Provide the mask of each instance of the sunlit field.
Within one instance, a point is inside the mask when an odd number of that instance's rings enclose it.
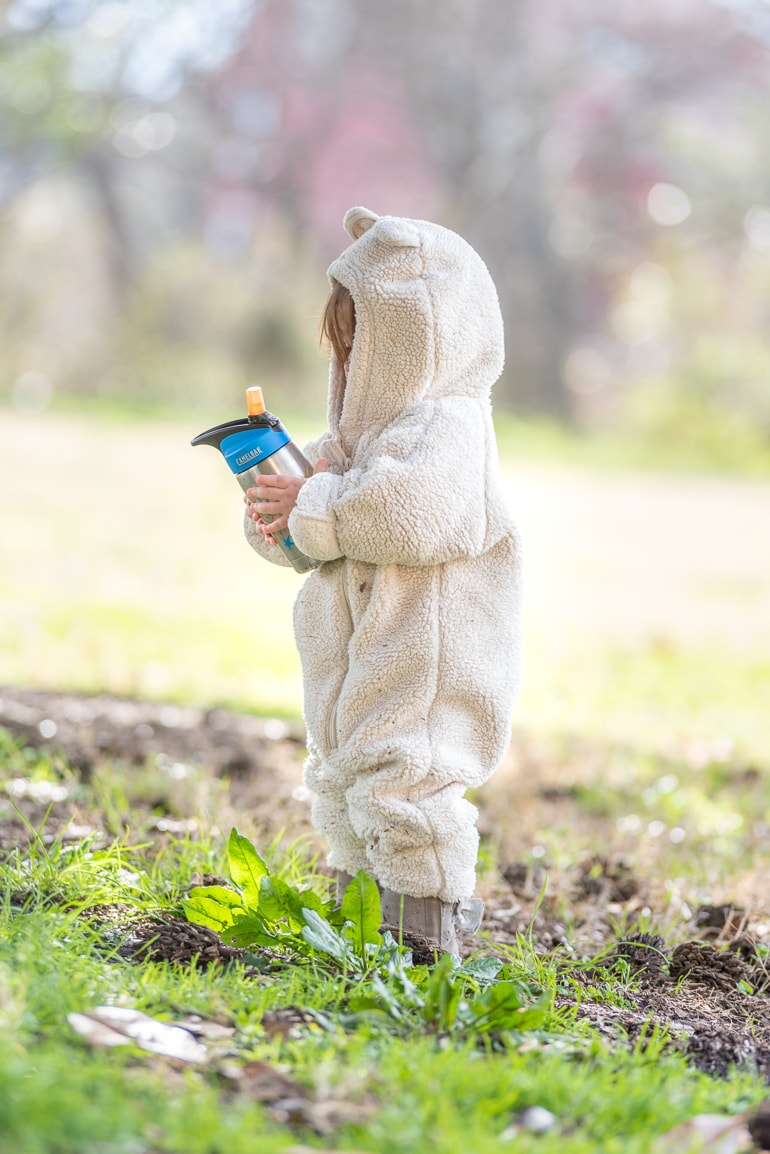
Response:
[[[217,453],[188,443],[211,420],[113,421],[91,417],[6,414],[0,420],[0,452],[6,480],[0,500],[0,680],[10,715],[18,687],[119,694],[198,707],[202,731],[211,706],[293,719],[288,738],[255,742],[247,768],[215,766],[196,753],[186,765],[164,755],[167,723],[134,727],[152,735],[150,756],[126,760],[109,751],[71,765],[57,749],[24,748],[0,730],[3,850],[0,1018],[12,1043],[0,1049],[0,1132],[20,1154],[137,1148],[209,1154],[268,1151],[311,1149],[300,1141],[375,1152],[435,1149],[441,1154],[508,1149],[646,1154],[659,1134],[669,1150],[689,1148],[692,1118],[738,1127],[765,1094],[770,1058],[767,1004],[770,923],[768,907],[770,632],[770,481],[625,469],[592,459],[586,446],[567,459],[505,436],[502,473],[526,543],[525,677],[509,754],[491,782],[475,793],[481,836],[477,892],[487,903],[482,933],[464,943],[465,961],[403,960],[380,934],[375,885],[337,913],[301,777],[301,678],[290,627],[293,598],[303,578],[258,559],[242,538],[241,492]],[[221,876],[244,882],[226,837],[234,824],[265,853],[275,875],[259,882],[257,938],[235,960],[214,932],[207,900],[241,901]],[[126,1046],[100,1051],[98,1013],[146,1014],[156,1032],[179,1022],[218,1032],[183,1078],[171,1059]],[[350,941],[361,931],[359,954],[332,928],[350,916]],[[315,430],[302,418],[286,421],[300,439]],[[522,1128],[533,1106],[545,1132]],[[224,726],[245,719],[216,710]],[[713,932],[703,914],[725,915]]]
[[[299,717],[302,681],[291,632],[292,603],[303,577],[264,562],[249,550],[241,531],[241,492],[216,452],[188,444],[201,427],[200,419],[123,423],[66,416],[5,414],[0,419],[0,451],[6,480],[0,498],[0,681],[13,684],[110,692]],[[700,743],[760,757],[770,749],[766,710],[770,694],[770,481],[632,471],[513,457],[508,451],[501,462],[505,483],[524,536],[526,557],[525,679],[516,719],[517,730],[626,740],[659,751]],[[293,422],[298,440],[315,430],[305,422]]]

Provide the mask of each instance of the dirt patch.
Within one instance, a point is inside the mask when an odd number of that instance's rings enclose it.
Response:
[[[655,932],[631,932],[613,942],[612,918],[607,909],[618,912],[619,882],[626,897],[625,912],[632,925],[640,899],[650,900],[645,880],[634,876],[625,862],[593,856],[572,870],[572,928],[568,930],[558,916],[558,903],[543,893],[539,866],[524,869],[516,862],[502,871],[510,889],[507,903],[502,891],[489,904],[485,927],[494,943],[515,942],[517,932],[529,935],[539,951],[563,962],[570,986],[556,999],[560,1005],[577,1005],[577,1015],[618,1045],[645,1045],[654,1031],[665,1030],[671,1037],[670,1047],[684,1052],[689,1062],[710,1075],[726,1076],[733,1066],[753,1066],[770,1081],[770,974],[762,935],[767,933],[765,922],[731,906],[723,907],[722,916],[705,917],[701,906],[686,927],[694,936],[671,947]],[[594,965],[576,971],[573,961],[581,956],[574,937],[575,923],[604,949],[597,953]],[[618,962],[625,966],[627,977],[621,1005],[607,1004],[607,984],[601,972],[611,969],[618,974]]]
[[[712,1074],[724,1076],[733,1065],[751,1064],[770,1080],[770,984],[761,932],[748,913],[730,904],[699,906],[688,925],[689,939],[670,948],[656,932],[636,932],[634,925],[639,909],[655,915],[649,880],[638,876],[628,861],[616,856],[590,855],[558,880],[558,898],[545,892],[546,871],[541,865],[513,860],[503,866],[501,881],[485,883],[486,913],[483,938],[463,937],[464,953],[480,949],[501,953],[525,931],[538,951],[564,960],[571,984],[559,993],[560,1004],[577,1006],[578,1015],[618,1045],[643,1044],[655,1027],[665,1028],[692,1064]],[[217,818],[222,829],[229,818],[250,836],[274,837],[283,829],[312,836],[306,792],[300,781],[304,734],[283,723],[217,710],[206,711],[121,698],[0,688],[0,724],[27,745],[61,754],[84,780],[106,765],[149,767],[173,781],[191,767],[203,781],[219,781],[225,796],[218,798]],[[214,933],[171,916],[138,920],[126,909],[107,907],[86,911],[118,956],[137,962],[156,961],[203,965],[237,962],[242,952],[223,945]],[[0,800],[0,851],[28,845],[35,836],[76,841],[88,836],[107,839],[100,812],[84,811],[76,782],[59,787],[22,778],[5,784],[7,801]],[[177,798],[150,794],[135,805],[159,838],[190,821]],[[608,985],[590,968],[575,970],[574,959],[598,955],[596,966],[626,965],[628,979],[621,1007],[600,1000]],[[190,885],[222,884],[224,878],[191,877]],[[482,802],[482,828],[494,822],[494,812]],[[614,927],[621,909],[628,929],[621,939]],[[32,894],[11,894],[11,902],[21,909]],[[566,893],[569,899],[570,927],[560,915]],[[549,804],[564,805],[561,793]],[[34,833],[45,820],[43,835]]]
[[[20,689],[0,686],[0,725],[32,747],[46,747],[61,751],[71,766],[87,776],[97,764],[114,758],[135,766],[160,756],[181,763],[193,762],[220,776],[242,777],[262,770],[275,743],[302,744],[304,733],[281,720],[259,718],[215,708],[207,710],[106,695],[93,696]]]
[[[658,972],[645,977],[638,988],[627,992],[628,1007],[620,1007],[590,1002],[590,992],[578,1005],[578,1017],[587,1021],[603,1035],[617,1044],[645,1045],[655,1029],[665,1029],[672,1039],[669,1047],[683,1052],[691,1063],[704,1072],[721,1077],[727,1076],[733,1066],[751,1066],[770,1081],[770,1006],[766,997],[745,993],[734,987],[730,990],[692,975],[683,981],[666,973]],[[563,1005],[574,1004],[574,997],[557,999]]]
[[[136,962],[168,962],[202,968],[241,959],[245,951],[225,944],[214,931],[168,914],[160,914],[153,916],[137,916],[135,908],[119,903],[84,908],[78,915],[100,930],[102,941],[113,956]]]
[[[0,724],[27,747],[49,751],[54,758],[61,756],[84,782],[101,768],[113,766],[126,776],[133,828],[142,819],[160,836],[193,832],[196,813],[215,808],[212,799],[216,788],[217,820],[235,824],[247,834],[272,839],[279,831],[291,829],[293,836],[312,835],[307,792],[300,781],[305,739],[301,729],[280,720],[258,718],[221,709],[201,709],[125,698],[0,687]],[[6,786],[14,804],[0,801],[0,850],[29,845],[33,831],[44,822],[43,840],[81,841],[86,836],[104,836],[103,814],[84,807],[77,780],[57,786],[19,778]]]

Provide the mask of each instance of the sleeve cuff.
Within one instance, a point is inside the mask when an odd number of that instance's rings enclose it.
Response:
[[[309,557],[319,561],[328,561],[336,559],[343,555],[338,540],[334,505],[339,497],[343,477],[330,473],[319,473],[308,479],[300,490],[296,505],[289,518],[289,531],[298,548]]]

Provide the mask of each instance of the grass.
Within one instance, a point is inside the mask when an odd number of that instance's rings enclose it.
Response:
[[[567,427],[545,419],[534,418],[522,420],[507,412],[498,412],[495,420],[498,441],[502,454],[522,459],[550,463],[556,460],[578,466],[612,472],[629,469],[686,475],[691,474],[767,478],[770,474],[770,445],[766,434],[735,416],[731,419],[715,414],[704,420],[705,415],[683,410],[665,425],[650,424],[650,428],[598,429],[589,432]]]
[[[276,961],[208,968],[125,960],[117,951],[123,935],[99,922],[92,910],[111,902],[145,916],[163,911],[179,914],[188,882],[196,872],[228,870],[223,838],[141,840],[133,848],[124,842],[67,844],[60,836],[47,843],[45,824],[29,847],[6,855],[0,877],[0,1146],[17,1154],[112,1154],[137,1151],[214,1154],[259,1150],[340,1149],[410,1153],[428,1146],[444,1154],[511,1149],[546,1151],[648,1151],[654,1138],[696,1113],[740,1113],[764,1097],[764,1082],[747,1071],[716,1081],[688,1067],[655,1030],[631,1047],[612,1046],[568,1008],[554,1006],[554,994],[574,987],[584,962],[540,956],[526,933],[502,950],[497,975],[488,969],[414,966],[363,960],[352,968],[312,948],[302,956],[282,950]],[[175,1022],[193,1014],[231,1026],[227,1040],[210,1044],[207,1065],[190,1068],[131,1046],[103,1050],[89,1047],[74,1035],[66,1016],[107,1004],[131,1007],[163,1022]],[[276,877],[325,901],[330,883],[307,853],[275,842],[265,855]],[[509,1011],[492,1030],[473,1008],[505,985],[517,987],[528,1005],[542,1007],[522,1029]],[[2,765],[5,778],[23,769],[37,780],[63,780],[68,767],[5,743]],[[609,966],[596,971],[593,986],[581,982],[582,997],[623,1007],[629,986],[628,969]],[[551,1127],[540,1135],[519,1127],[523,1111],[535,1105],[553,1114]],[[269,1070],[280,1089],[250,1094],[245,1072],[239,1083],[232,1071]],[[288,1032],[270,1028],[276,1013],[305,1012]],[[308,1098],[305,1111],[285,1106],[285,1084]],[[81,805],[95,804],[86,782],[81,784]]]
[[[549,867],[547,893],[520,900],[533,921],[559,923],[572,950],[544,952],[534,931],[496,941],[509,976],[548,1006],[537,1027],[492,1032],[468,1026],[482,992],[465,976],[416,967],[409,980],[441,1010],[424,1010],[392,974],[347,970],[319,953],[271,964],[209,968],[130,962],[116,952],[122,938],[88,911],[118,902],[139,917],[180,912],[192,874],[227,872],[228,784],[204,775],[173,783],[154,768],[105,763],[85,778],[60,761],[0,739],[0,787],[15,777],[66,784],[78,812],[108,834],[70,844],[51,810],[28,849],[2,851],[0,863],[0,1148],[22,1154],[230,1154],[315,1149],[397,1151],[647,1152],[655,1137],[696,1113],[739,1113],[765,1094],[763,1081],[746,1070],[719,1081],[697,1072],[654,1031],[633,1046],[613,1045],[574,1013],[576,998],[620,1009],[633,1003],[634,977],[622,963],[585,974],[590,953],[625,930],[654,928],[675,941],[699,901],[738,900],[756,912],[767,907],[770,599],[766,523],[770,492],[764,480],[663,474],[668,459],[501,422],[502,475],[525,531],[529,558],[524,683],[510,755],[494,780],[478,794],[484,825],[479,885],[489,898],[504,888],[499,872],[508,861]],[[254,559],[240,535],[240,492],[214,453],[190,452],[189,439],[221,414],[125,421],[60,414],[3,417],[0,452],[13,483],[0,498],[0,683],[108,692],[299,718],[302,680],[291,636],[291,606],[302,579]],[[93,1050],[74,1035],[66,1016],[104,1004],[130,1006],[166,1022],[194,1013],[233,1027],[204,1068],[188,1068],[133,1047]],[[580,863],[598,853],[625,859],[643,882],[638,898],[585,920],[573,886]],[[242,820],[279,879],[327,899],[330,890],[313,843],[262,834],[248,812]],[[329,1109],[288,1120],[279,1098],[260,1100],[241,1071],[265,1062]],[[552,1111],[557,1121],[541,1135],[519,1128],[521,1112],[532,1105]],[[158,833],[155,821],[162,812],[197,822],[187,838]],[[400,1015],[360,1005],[377,990],[376,976]],[[286,421],[299,440],[315,431],[301,414]],[[275,1029],[275,1014],[304,1011],[290,1027]],[[3,822],[14,817],[8,799],[0,801]],[[631,459],[648,472],[623,471]],[[468,1005],[453,1024],[458,998]]]
[[[691,405],[666,414],[645,414],[642,423],[632,415],[627,428],[583,430],[542,417],[522,417],[496,406],[495,421],[498,442],[502,455],[533,462],[567,462],[573,465],[610,471],[636,469],[683,474],[724,475],[770,477],[770,446],[766,435],[737,414],[727,416]],[[86,407],[89,417],[105,424],[145,422],[179,424],[180,406],[174,403],[128,398],[87,398],[59,395],[51,412],[81,418]],[[298,440],[312,437],[325,419],[325,402],[321,391],[309,393],[304,404],[285,405],[279,391],[265,388],[267,407],[276,411]],[[197,403],[191,414],[200,431],[234,415],[207,401]]]

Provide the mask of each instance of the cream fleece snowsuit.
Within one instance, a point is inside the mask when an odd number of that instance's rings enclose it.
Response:
[[[489,393],[504,364],[502,322],[494,285],[481,258],[458,235],[434,224],[351,209],[344,224],[354,241],[329,268],[329,276],[349,289],[356,308],[356,332],[347,376],[332,357],[326,434],[304,450],[312,463],[327,456],[331,468],[304,483],[288,526],[300,550],[323,563],[306,580],[295,603],[294,628],[302,665],[309,756],[305,768],[306,785],[314,792],[313,821],[329,842],[329,865],[352,874],[362,868],[394,892],[455,902],[473,894],[478,840],[475,808],[462,795],[489,778],[506,750],[520,673],[520,552],[517,533],[500,491]],[[247,517],[246,534],[259,553],[281,563],[282,553],[266,545]]]

